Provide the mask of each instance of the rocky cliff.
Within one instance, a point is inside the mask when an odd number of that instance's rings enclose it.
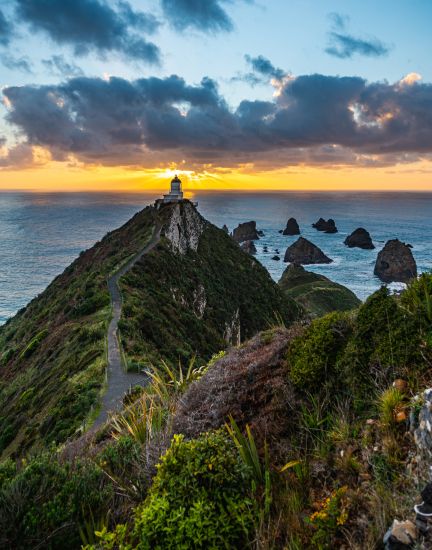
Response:
[[[102,241],[83,253],[39,296],[0,329],[0,453],[19,455],[28,449],[61,442],[82,432],[96,409],[104,386],[106,366],[105,342],[111,311],[106,279],[143,249],[150,239],[156,227],[161,229],[161,238],[156,248],[136,264],[120,281],[123,303],[119,326],[125,361],[131,369],[141,369],[164,360],[173,365],[190,361],[193,357],[202,362],[221,349],[251,336],[280,316],[289,324],[296,318],[298,306],[284,296],[263,267],[254,259],[240,250],[239,246],[222,230],[208,223],[189,201],[146,208],[119,229],[107,234]]]

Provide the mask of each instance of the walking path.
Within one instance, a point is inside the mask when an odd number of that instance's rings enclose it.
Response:
[[[108,280],[108,287],[111,299],[113,314],[108,330],[107,377],[107,389],[101,400],[101,409],[99,414],[92,426],[92,430],[99,427],[108,420],[109,412],[113,412],[121,408],[123,398],[131,386],[140,385],[144,385],[147,380],[145,374],[127,372],[123,369],[119,337],[118,336],[118,323],[121,315],[122,303],[122,299],[118,283],[119,279],[129,271],[143,256],[149,252],[156,246],[160,239],[161,228],[156,226],[150,241],[139,253],[130,260],[113,275]]]

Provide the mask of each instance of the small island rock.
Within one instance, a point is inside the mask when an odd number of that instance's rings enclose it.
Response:
[[[354,231],[345,239],[344,244],[351,248],[356,247],[364,249],[374,249],[375,247],[373,244],[371,237],[369,233],[366,229],[360,227]]]
[[[253,241],[251,240],[246,240],[248,241],[244,241],[240,246],[242,250],[252,255],[256,254],[257,251]]]
[[[322,218],[319,218],[319,219],[316,223],[312,224],[312,228],[313,227],[319,231],[321,231],[327,233],[337,233],[338,231],[334,220],[330,218],[327,221]]]
[[[277,255],[274,255],[272,258],[272,260],[277,261],[281,260],[279,259],[281,258]]]
[[[300,229],[296,219],[291,217],[287,222],[286,226],[282,233],[284,234],[282,235],[299,235],[300,233]]]
[[[321,249],[308,240],[302,237],[301,237],[287,249],[285,253],[284,262],[288,262],[307,265],[308,264],[326,264],[334,262],[322,252]]]
[[[235,241],[239,243],[250,240],[255,240],[260,239],[256,227],[256,222],[254,221],[249,222],[241,223],[234,229],[232,237]]]
[[[374,274],[379,277],[382,281],[387,283],[394,282],[402,282],[406,283],[417,276],[417,268],[416,263],[409,246],[398,239],[392,239],[387,242],[382,250],[378,254],[374,270]]]

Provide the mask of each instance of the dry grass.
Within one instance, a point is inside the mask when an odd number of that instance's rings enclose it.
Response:
[[[189,437],[195,437],[203,432],[223,426],[230,415],[242,430],[248,424],[256,435],[258,444],[262,446],[266,438],[270,446],[278,440],[286,436],[298,427],[297,417],[300,406],[299,400],[289,383],[285,358],[288,345],[293,338],[298,335],[301,329],[297,327],[288,329],[276,328],[256,336],[241,347],[233,349],[211,367],[202,379],[192,384],[179,401],[173,423],[174,432],[184,434]]]

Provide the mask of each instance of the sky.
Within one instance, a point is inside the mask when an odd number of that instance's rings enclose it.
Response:
[[[173,173],[180,173],[186,189],[276,190],[297,189],[432,190],[432,32],[432,2],[428,0],[207,0],[0,0],[0,189],[99,190],[157,190],[165,188]]]

